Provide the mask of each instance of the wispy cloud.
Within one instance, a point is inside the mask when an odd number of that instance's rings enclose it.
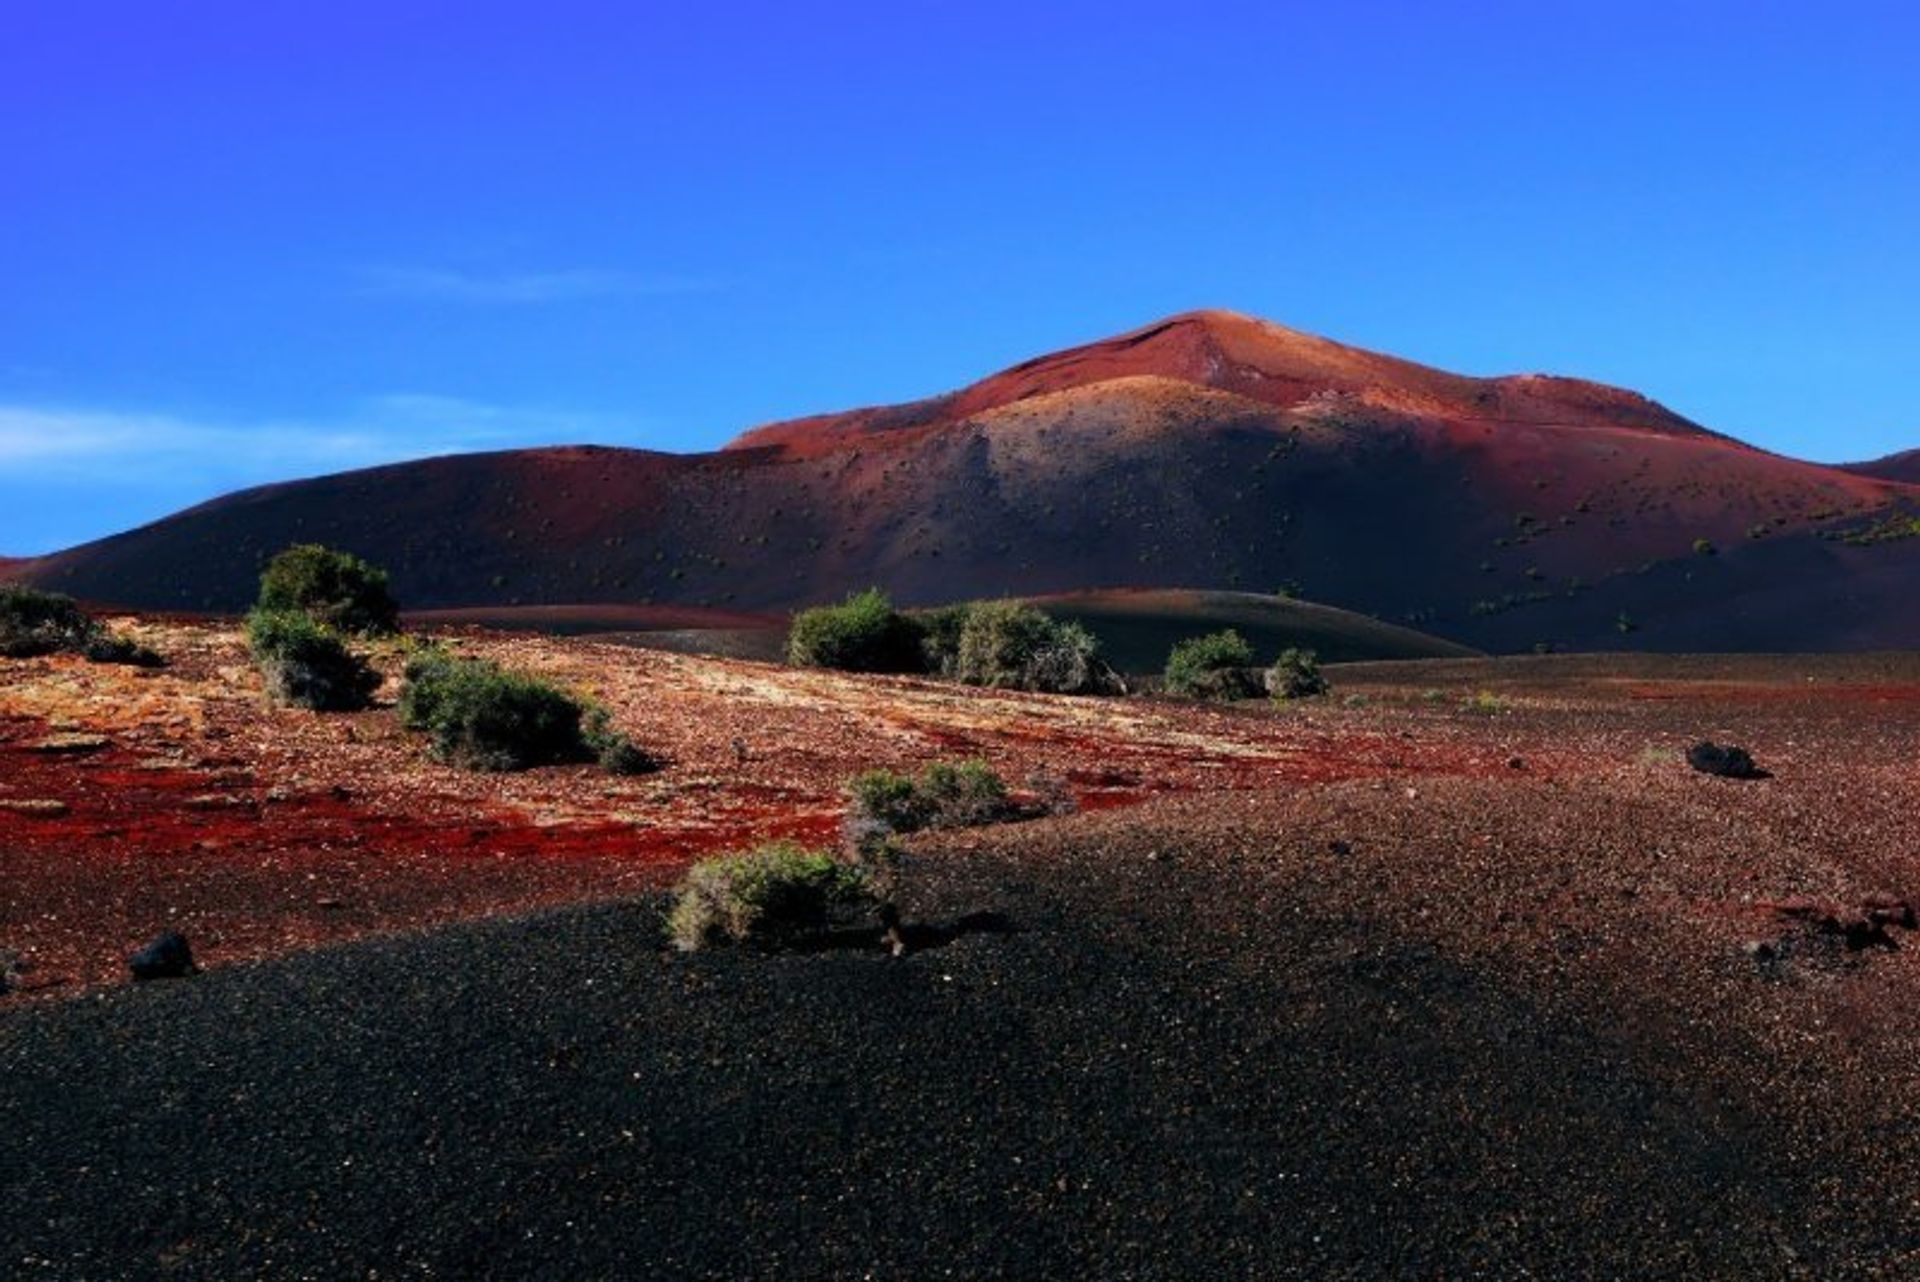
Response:
[[[405,393],[370,398],[334,419],[216,422],[166,415],[0,403],[0,480],[71,479],[83,476],[116,485],[187,479],[212,487],[240,485],[439,454],[513,446],[612,439],[629,434],[632,424],[599,415],[492,405],[436,395]]]
[[[703,292],[716,287],[712,281],[689,276],[587,268],[541,271],[472,271],[435,268],[381,266],[361,268],[358,273],[366,293],[382,296],[437,301],[497,305],[543,304],[614,297],[648,297]]]

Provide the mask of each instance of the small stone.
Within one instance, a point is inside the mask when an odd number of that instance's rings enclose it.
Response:
[[[129,959],[129,967],[136,981],[184,977],[198,972],[188,941],[184,935],[176,931],[167,931]]]
[[[1687,750],[1686,760],[1694,770],[1719,777],[1738,779],[1758,779],[1766,777],[1746,749],[1730,745],[1717,745],[1710,741],[1700,741]]]
[[[1868,920],[1880,926],[1896,925],[1904,929],[1913,930],[1920,924],[1920,915],[1911,901],[1891,894],[1876,894],[1867,898],[1862,906]]]
[[[70,808],[66,802],[52,799],[0,799],[0,810],[33,817],[50,818],[62,817],[70,813]]]
[[[109,739],[105,735],[83,733],[59,733],[45,737],[28,746],[30,751],[46,754],[81,754],[101,751],[110,745]]]

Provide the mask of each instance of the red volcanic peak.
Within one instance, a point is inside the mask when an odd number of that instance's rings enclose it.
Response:
[[[1204,310],[1178,315],[1123,335],[1026,361],[954,393],[900,406],[870,408],[767,425],[740,436],[728,449],[783,447],[795,453],[818,453],[879,433],[952,425],[1035,396],[1081,388],[1116,379],[1153,376],[1231,392],[1279,409],[1295,409],[1333,397],[1374,408],[1465,421],[1612,428],[1691,435],[1712,434],[1638,394],[1580,380],[1531,375],[1486,379],[1465,377],[1339,343],[1231,311]]]

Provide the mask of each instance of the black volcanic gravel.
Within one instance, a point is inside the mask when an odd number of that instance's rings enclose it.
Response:
[[[373,941],[10,1013],[0,1020],[0,1274],[31,1277],[1102,1278],[1779,1276],[1834,1273],[1873,1242],[1806,1239],[1821,1172],[1785,1160],[1769,1120],[1648,1067],[1659,1052],[1628,1024],[1588,1018],[1422,943],[1386,898],[1337,911],[1295,887],[1305,864],[1261,858],[1111,814],[942,839],[912,859],[915,917],[948,923],[974,911],[1004,914],[1015,933],[977,931],[899,962],[864,951],[677,957],[661,947],[657,903],[596,907]]]

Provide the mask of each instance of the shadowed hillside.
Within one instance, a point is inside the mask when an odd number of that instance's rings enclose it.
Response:
[[[1841,470],[1862,476],[1911,484],[1920,484],[1920,448],[1896,453],[1870,461],[1841,465]]]
[[[1564,378],[1463,378],[1227,313],[1201,312],[1024,364],[942,398],[762,427],[716,454],[683,456],[587,446],[458,456],[273,486],[224,498],[142,529],[31,563],[29,578],[91,598],[152,608],[235,609],[246,603],[260,562],[287,542],[320,539],[388,564],[402,598],[415,608],[605,604],[776,613],[879,583],[905,603],[1124,588],[1279,589],[1484,648],[1786,649],[1904,645],[1920,634],[1920,595],[1906,591],[1920,543],[1897,534],[1920,488],[1767,454],[1709,432],[1634,393]]]
[[[1338,609],[1269,595],[1165,589],[1072,593],[1028,599],[1051,615],[1082,624],[1100,641],[1102,657],[1125,674],[1159,674],[1175,642],[1228,627],[1242,632],[1264,664],[1289,647],[1309,648],[1326,662],[1447,658],[1473,654],[1472,650],[1434,636]],[[597,635],[648,649],[779,662],[785,654],[787,627],[784,619],[743,625],[720,622],[623,624],[608,617]],[[485,621],[491,626],[536,627],[518,612],[467,620],[467,612],[422,615],[423,622]],[[542,631],[585,631],[566,619],[538,624]]]

